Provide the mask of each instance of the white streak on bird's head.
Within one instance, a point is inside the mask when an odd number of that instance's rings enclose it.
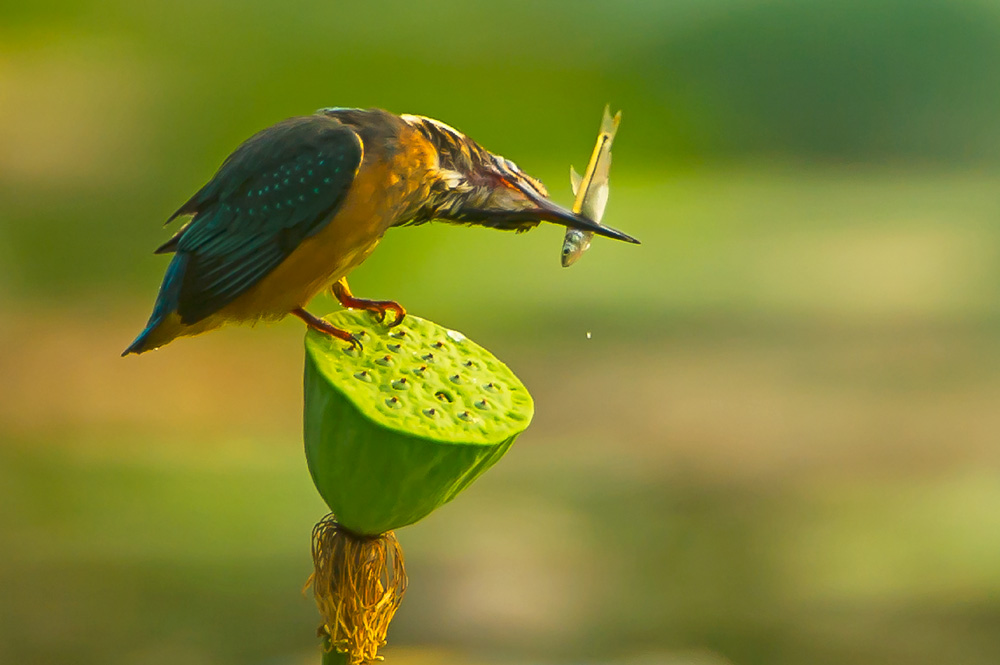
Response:
[[[525,173],[510,160],[490,152],[458,130],[440,121],[423,116],[406,114],[400,116],[404,122],[416,130],[433,146],[436,158],[428,167],[428,174],[434,183],[426,215],[459,221],[480,221],[493,216],[536,209],[538,199],[547,197],[547,192],[540,182]]]

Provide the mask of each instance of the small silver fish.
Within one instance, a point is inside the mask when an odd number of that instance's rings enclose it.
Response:
[[[605,106],[604,113],[599,135],[589,163],[584,175],[580,176],[572,166],[570,170],[570,180],[575,199],[573,211],[597,223],[601,223],[609,195],[609,174],[611,162],[611,146],[621,120],[621,111],[611,116],[609,106]],[[564,237],[561,255],[562,266],[567,267],[575,263],[590,246],[593,233],[568,228]]]

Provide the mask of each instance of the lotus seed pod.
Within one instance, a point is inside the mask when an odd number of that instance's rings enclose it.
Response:
[[[365,346],[359,351],[340,340],[310,329],[306,336],[304,439],[310,473],[321,496],[344,528],[361,535],[377,535],[415,522],[452,499],[501,458],[519,434],[527,428],[533,415],[533,402],[526,388],[502,362],[461,334],[409,314],[401,325],[388,330],[364,311],[344,310],[326,318],[334,326],[352,332]]]

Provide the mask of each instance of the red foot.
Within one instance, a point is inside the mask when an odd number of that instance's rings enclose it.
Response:
[[[354,335],[347,331],[335,327],[329,323],[311,314],[302,308],[298,308],[290,312],[305,322],[308,327],[348,342],[362,352],[363,348],[361,342]]]
[[[342,306],[351,309],[359,309],[372,312],[379,323],[385,321],[387,312],[393,312],[393,321],[387,325],[391,328],[399,325],[403,320],[406,314],[405,310],[398,302],[386,300],[371,300],[355,298],[347,287],[346,280],[341,280],[333,285],[332,289],[333,293]]]

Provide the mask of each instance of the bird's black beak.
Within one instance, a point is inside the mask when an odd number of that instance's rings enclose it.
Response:
[[[591,232],[598,235],[635,244],[642,244],[636,238],[610,227],[600,225],[557,204],[546,198],[533,198],[534,203],[539,207],[535,213],[540,220],[556,223],[575,229]]]

